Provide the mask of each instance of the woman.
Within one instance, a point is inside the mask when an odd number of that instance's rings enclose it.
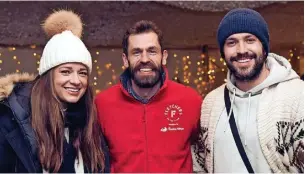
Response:
[[[82,24],[79,16],[70,11],[61,10],[53,13],[45,21],[43,27],[46,33],[50,38],[43,51],[39,67],[39,75],[35,79],[28,74],[16,74],[8,75],[0,79],[0,172],[4,172],[11,173],[16,172],[20,173],[27,172],[34,173],[49,172],[64,173],[105,172],[109,172],[109,155],[98,124],[95,107],[93,101],[93,94],[90,86],[88,77],[92,69],[91,55],[83,43],[80,39],[82,31]]]

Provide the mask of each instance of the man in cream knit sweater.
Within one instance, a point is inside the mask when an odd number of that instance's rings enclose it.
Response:
[[[257,12],[250,9],[240,8],[233,10],[226,14],[220,23],[217,34],[218,43],[222,57],[224,58],[228,67],[227,83],[209,93],[203,101],[201,113],[201,133],[197,145],[192,147],[193,151],[194,172],[237,173],[255,172],[260,173],[283,172],[304,172],[304,148],[303,144],[304,124],[304,84],[291,66],[287,59],[273,53],[269,53],[269,33],[267,24],[261,15]]]

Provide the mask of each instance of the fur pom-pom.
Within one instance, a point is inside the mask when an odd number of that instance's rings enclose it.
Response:
[[[42,25],[43,28],[47,36],[50,38],[55,35],[67,30],[71,31],[72,33],[80,38],[81,38],[83,26],[82,22],[79,16],[73,12],[72,11],[64,10],[61,10],[57,11],[53,12],[55,13],[50,14]]]

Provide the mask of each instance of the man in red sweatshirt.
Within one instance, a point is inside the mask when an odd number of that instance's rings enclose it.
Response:
[[[193,172],[192,165],[191,144],[197,133],[199,128],[199,122],[202,99],[195,90],[172,81],[168,79],[168,73],[165,67],[168,54],[163,45],[162,33],[154,23],[150,21],[139,21],[127,30],[123,38],[123,53],[122,55],[123,63],[126,68],[120,78],[120,82],[112,87],[100,93],[96,98],[96,104],[101,125],[105,136],[108,143],[111,156],[111,172]]]

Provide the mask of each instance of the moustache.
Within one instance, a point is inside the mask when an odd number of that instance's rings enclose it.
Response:
[[[257,57],[258,56],[254,53],[250,54],[246,52],[247,53],[238,53],[237,56],[232,56],[230,59],[231,62],[245,59],[256,59]]]

